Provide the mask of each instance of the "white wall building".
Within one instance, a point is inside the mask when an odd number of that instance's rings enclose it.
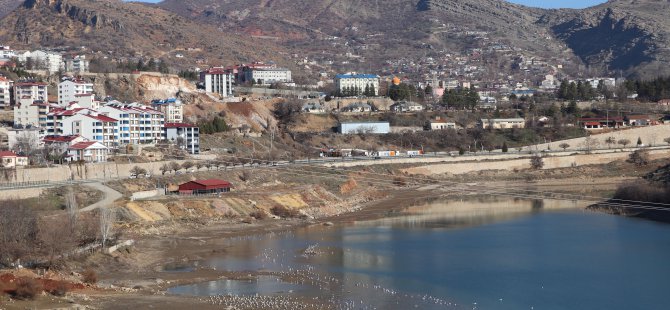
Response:
[[[5,77],[1,76],[0,77],[0,109],[5,109],[11,106],[11,90],[13,86],[13,81],[10,80]]]
[[[347,88],[358,88],[362,93],[366,88],[366,86],[370,86],[374,87],[375,96],[379,95],[379,84],[380,78],[378,75],[368,74],[342,74],[335,77],[337,89],[342,92]]]
[[[193,125],[181,123],[165,123],[164,128],[164,133],[165,139],[171,142],[179,144],[179,147],[184,150],[187,150],[191,154],[200,154],[199,141],[199,127]]]
[[[21,98],[14,107],[14,124],[24,127],[34,127],[42,129],[45,129],[47,124],[47,116],[50,110],[50,106],[47,102],[41,101],[35,101],[29,98]]]
[[[521,118],[515,118],[511,119],[481,119],[480,124],[482,129],[486,129],[490,128],[495,129],[502,129],[521,128],[525,128],[525,119]]]
[[[48,84],[41,82],[19,82],[14,84],[14,98],[15,102],[23,98],[29,98],[36,101],[48,101]]]
[[[251,68],[245,67],[244,69],[245,81],[255,81],[256,84],[264,85],[268,85],[274,83],[292,83],[292,73],[290,70],[283,68]]]
[[[88,94],[93,94],[93,84],[80,80],[66,80],[61,82],[58,86],[58,104],[62,106],[67,106],[69,103],[77,101],[77,95]]]
[[[92,141],[98,142],[107,147],[116,147],[118,140],[118,121],[115,119],[105,115],[89,110],[87,113],[77,114],[73,116],[66,118],[62,121],[62,135],[78,135]]]
[[[38,69],[46,70],[53,73],[63,69],[63,58],[61,54],[53,52],[50,52],[38,50],[30,53],[30,57]]]
[[[161,111],[165,116],[165,123],[181,123],[184,121],[183,114],[183,104],[181,100],[174,98],[170,98],[165,100],[152,100],[152,107],[157,110]]]
[[[97,162],[106,162],[108,157],[109,149],[104,145],[98,142],[94,141],[90,141],[88,142],[83,142],[77,143],[68,147],[67,152],[67,157],[69,161],[74,161]]]
[[[89,66],[90,62],[86,59],[84,55],[78,55],[71,58],[67,58],[63,60],[64,71],[68,72],[77,73],[84,73],[89,72]]]
[[[221,68],[211,68],[211,69],[201,72],[201,82],[203,82],[205,87],[205,91],[212,93],[217,93],[224,97],[229,97],[233,95],[232,88],[233,78],[233,74],[227,73],[225,69]]]
[[[146,144],[160,142],[163,138],[164,114],[159,111],[137,103],[127,104],[122,104],[109,104],[100,108],[99,112],[112,118],[118,120],[118,139],[119,145],[136,144]]]

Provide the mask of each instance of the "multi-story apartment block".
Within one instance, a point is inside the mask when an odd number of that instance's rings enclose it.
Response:
[[[64,71],[68,72],[77,73],[82,73],[89,72],[89,66],[90,62],[86,58],[84,55],[77,55],[77,56],[65,58],[63,61],[64,67]]]
[[[66,108],[56,108],[52,109],[47,115],[47,119],[46,130],[47,135],[64,135],[64,121],[69,118],[73,116],[82,113],[86,113],[90,110],[81,108],[76,105],[71,105]]]
[[[19,82],[14,84],[14,100],[17,101],[22,98],[29,98],[36,101],[41,101],[48,102],[48,84],[41,82]]]
[[[128,104],[116,103],[112,103],[100,108],[99,112],[112,118],[118,120],[118,139],[119,145],[136,144],[144,144],[155,143],[163,140],[163,129],[165,116],[162,112],[137,103]]]
[[[10,107],[11,105],[11,90],[13,85],[13,81],[10,80],[5,77],[1,76],[0,77],[0,109],[5,109]]]
[[[152,107],[157,110],[161,111],[165,116],[165,123],[183,123],[183,105],[180,99],[173,98],[162,100],[152,100]]]
[[[87,109],[85,113],[76,114],[63,120],[62,130],[64,135],[78,135],[92,141],[98,142],[109,148],[112,148],[118,146],[118,121],[115,119],[105,115]]]
[[[233,79],[233,75],[223,68],[219,67],[215,67],[200,73],[200,78],[205,87],[205,91],[212,93],[217,93],[223,97],[229,97],[233,95],[232,88]]]
[[[61,82],[58,86],[58,105],[65,106],[72,102],[77,102],[78,98],[77,95],[89,95],[89,96],[93,94],[93,84],[80,80],[73,79],[71,80],[65,80]]]
[[[376,97],[379,93],[379,84],[380,78],[378,75],[368,74],[357,74],[353,73],[351,74],[340,74],[335,77],[337,89],[342,93],[349,89],[357,89],[363,92],[366,88],[370,89],[374,89],[375,95]]]
[[[15,106],[14,109],[14,124],[23,127],[31,127],[40,128],[41,131],[46,132],[48,114],[50,111],[51,106],[48,102],[31,100],[31,98],[21,98]]]
[[[193,125],[181,123],[165,123],[164,128],[164,135],[166,140],[171,142],[177,144],[181,149],[186,150],[191,154],[200,154],[199,143],[199,128]]]
[[[38,50],[30,53],[29,57],[37,68],[46,70],[49,72],[57,72],[63,68],[63,58],[61,54],[55,52],[51,52]]]
[[[281,68],[262,68],[244,67],[243,69],[245,77],[244,78],[245,81],[254,81],[254,83],[264,85],[268,85],[274,83],[291,83],[292,81],[291,71],[287,69]]]

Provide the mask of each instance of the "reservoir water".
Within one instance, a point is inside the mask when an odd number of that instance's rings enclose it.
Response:
[[[335,300],[344,308],[367,309],[670,309],[670,225],[585,211],[576,202],[505,199],[441,201],[410,207],[405,211],[383,219],[332,227],[310,227],[283,234],[236,240],[231,246],[242,248],[245,255],[218,257],[198,264],[222,270],[265,270],[281,272],[299,272],[312,280],[302,284],[234,283],[230,281],[218,281],[172,288],[170,293],[196,295],[239,294],[299,294]]]

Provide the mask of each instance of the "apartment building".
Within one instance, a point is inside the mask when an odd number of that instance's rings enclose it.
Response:
[[[193,125],[181,123],[165,123],[164,128],[164,135],[166,140],[171,142],[177,144],[181,149],[186,150],[191,154],[200,154],[199,143],[199,128]]]
[[[29,98],[36,101],[41,101],[48,102],[48,84],[41,82],[18,82],[14,84],[14,96],[15,102],[22,98]]]
[[[346,92],[347,89],[359,89],[361,92],[367,88],[370,89],[374,89],[375,95],[376,97],[379,93],[379,86],[380,78],[378,75],[368,74],[358,74],[352,73],[350,74],[344,74],[336,75],[335,80],[337,89],[342,93]]]
[[[165,123],[182,123],[184,118],[183,117],[183,104],[181,100],[174,98],[171,98],[163,100],[152,100],[152,107],[157,110],[162,112],[165,116]]]
[[[233,95],[232,88],[233,79],[233,75],[223,68],[221,67],[214,67],[200,73],[200,78],[205,87],[205,91],[212,93],[217,93],[223,97],[229,97]]]
[[[62,121],[62,135],[78,135],[88,140],[98,142],[108,148],[113,148],[118,146],[118,120],[91,110],[87,110],[83,113],[79,113],[67,118]]]
[[[275,83],[292,83],[292,74],[290,70],[283,68],[262,68],[244,67],[243,69],[245,81],[254,81],[255,84],[265,85],[269,85]]]
[[[64,71],[68,72],[77,73],[84,73],[89,72],[89,67],[90,63],[84,55],[76,55],[76,56],[65,58],[63,61]]]
[[[1,76],[0,77],[0,109],[6,109],[10,107],[11,105],[11,90],[13,86],[13,81],[8,79],[8,78]]]
[[[93,93],[93,83],[88,83],[82,80],[73,79],[71,80],[65,80],[61,82],[58,86],[58,105],[65,106],[72,102],[77,102],[78,98],[78,95],[87,95],[90,97]]]
[[[42,129],[40,130],[45,130],[47,126],[48,114],[50,111],[51,106],[48,102],[37,100],[25,97],[18,100],[18,102],[14,108],[14,124],[24,127],[34,127]]]
[[[163,140],[163,128],[165,121],[165,117],[163,113],[159,111],[137,103],[127,104],[117,103],[114,103],[101,107],[98,111],[102,114],[118,120],[118,141],[119,145],[136,144],[144,144],[155,143]]]

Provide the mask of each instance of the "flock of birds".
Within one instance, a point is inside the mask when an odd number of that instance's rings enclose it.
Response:
[[[324,309],[347,310],[359,309],[363,310],[384,309],[439,309],[468,308],[477,309],[477,304],[465,307],[437,297],[425,294],[408,294],[360,279],[345,275],[337,277],[332,274],[319,272],[309,260],[318,259],[321,254],[334,253],[319,248],[318,244],[307,245],[304,250],[294,252],[278,247],[266,247],[256,257],[265,272],[270,274],[278,281],[299,285],[301,289],[299,295],[292,291],[284,292],[277,292],[267,295],[235,295],[227,293],[225,295],[211,296],[200,299],[204,302],[218,306],[228,306],[228,309]],[[257,240],[260,236],[245,236],[232,238],[232,242]],[[290,232],[268,233],[272,237],[283,236],[294,233]],[[299,263],[295,260],[301,260],[306,263]]]

